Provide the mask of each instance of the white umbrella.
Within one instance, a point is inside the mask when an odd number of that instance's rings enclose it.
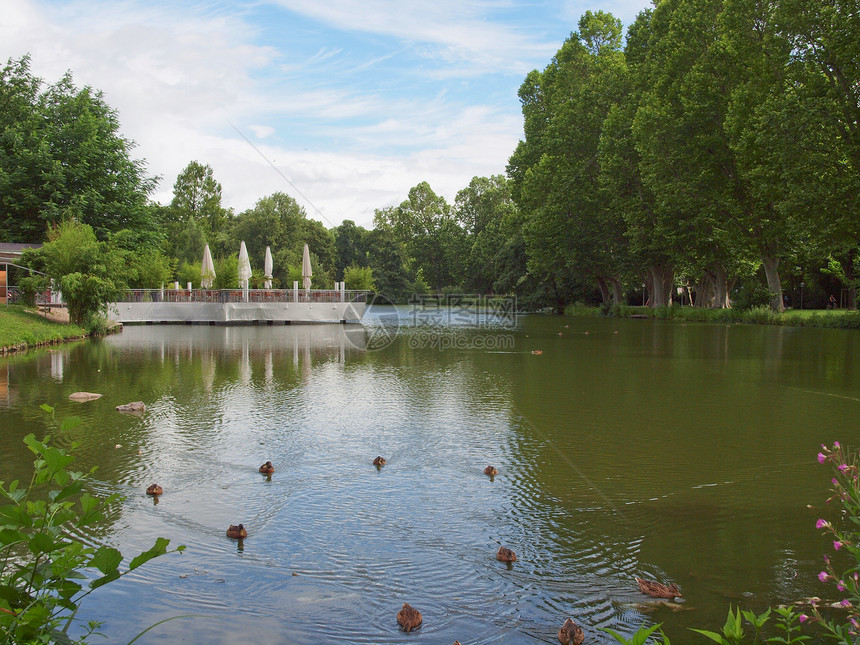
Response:
[[[306,289],[310,289],[311,285],[312,270],[311,267],[310,256],[308,244],[304,245],[302,268],[303,288]]]
[[[264,271],[266,280],[265,285],[265,289],[271,289],[272,285],[273,260],[270,248],[268,245],[265,252]]]
[[[248,282],[252,274],[249,258],[246,246],[244,241],[241,241],[240,250],[238,260],[238,278],[240,287],[244,289],[248,289]]]
[[[212,287],[213,281],[216,275],[213,261],[209,245],[207,244],[204,250],[204,254],[201,267],[201,278],[202,276],[201,284],[202,288],[209,289]]]

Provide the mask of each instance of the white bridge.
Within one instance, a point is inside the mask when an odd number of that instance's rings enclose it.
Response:
[[[208,289],[145,289],[128,291],[122,299],[109,305],[108,316],[111,321],[127,324],[225,324],[355,323],[362,319],[366,306],[368,291],[292,289],[288,290],[256,289],[213,290]]]

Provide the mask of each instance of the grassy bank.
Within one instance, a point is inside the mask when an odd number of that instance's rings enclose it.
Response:
[[[72,339],[82,338],[86,336],[86,331],[81,327],[67,323],[50,321],[34,310],[28,310],[18,305],[0,305],[0,353],[25,349]]]
[[[782,313],[777,313],[766,307],[753,308],[748,310],[726,309],[705,309],[683,306],[652,308],[648,307],[614,306],[608,308],[571,305],[564,310],[567,315],[576,316],[640,317],[664,320],[675,320],[690,322],[736,323],[856,329],[860,329],[860,311],[840,310],[829,311],[817,310],[788,310]]]

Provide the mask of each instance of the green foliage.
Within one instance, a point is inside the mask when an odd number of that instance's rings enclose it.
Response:
[[[766,286],[758,282],[747,281],[733,294],[732,307],[741,310],[749,310],[753,308],[769,306],[772,296],[772,294]]]
[[[628,639],[616,631],[609,628],[601,628],[601,630],[611,635],[615,641],[624,645],[644,645],[654,633],[660,630],[661,624],[657,624],[649,627],[641,627]],[[660,641],[650,641],[656,645],[671,645],[668,637],[660,631]]]
[[[50,231],[49,242],[40,248],[27,250],[22,257],[23,263],[47,274],[59,288],[68,307],[70,320],[76,324],[82,324],[94,314],[104,313],[108,303],[116,300],[126,288],[130,270],[126,261],[126,254],[109,243],[98,241],[92,227],[70,219],[61,223]]]
[[[122,499],[116,494],[101,498],[86,493],[85,486],[94,469],[86,473],[70,470],[74,457],[56,445],[50,434],[40,441],[32,433],[23,440],[35,457],[33,474],[29,483],[23,486],[20,481],[0,482],[2,501],[0,508],[0,636],[3,642],[25,643],[40,642],[72,643],[68,632],[81,601],[93,590],[117,579],[155,557],[168,553],[169,540],[160,537],[151,548],[132,559],[125,571],[121,570],[123,556],[117,549],[104,545],[96,547],[75,538],[103,519],[104,510]],[[63,420],[58,430],[61,435],[80,424],[80,419],[72,417]],[[80,643],[99,629],[99,622],[89,622]],[[85,570],[97,575],[86,584]],[[43,404],[42,409],[53,416],[53,409]],[[181,552],[185,546],[179,546],[171,552]]]
[[[146,176],[144,162],[130,158],[135,144],[119,134],[120,127],[116,112],[106,103],[102,94],[89,87],[76,88],[69,73],[56,83],[45,87],[42,80],[31,75],[29,55],[17,60],[10,59],[0,71],[0,221],[0,242],[31,242],[44,240],[49,227],[68,217],[74,217],[92,228],[98,239],[105,240],[111,231],[134,229],[142,246],[153,248],[161,241],[161,234],[147,197],[157,181]]]
[[[344,281],[348,290],[359,290],[376,291],[376,286],[373,277],[373,270],[369,267],[360,267],[355,265],[351,265],[344,270]]]

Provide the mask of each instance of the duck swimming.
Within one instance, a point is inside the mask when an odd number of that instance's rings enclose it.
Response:
[[[267,462],[259,467],[259,473],[270,474],[274,473],[274,467],[271,461],[267,461]]]
[[[239,539],[247,537],[247,531],[241,522],[238,526],[234,525],[230,525],[226,532],[226,535],[231,538],[235,538]]]
[[[652,597],[672,599],[676,597],[683,597],[676,583],[667,586],[657,582],[644,580],[636,576],[637,583],[641,592]]]
[[[517,558],[516,554],[512,550],[502,546],[501,545],[496,555],[496,559],[503,562],[515,562]]]
[[[584,634],[581,628],[568,618],[559,630],[557,635],[559,642],[563,645],[581,645],[584,640]]]
[[[377,466],[378,467],[386,465],[386,459],[381,456],[377,456],[373,461],[373,465]]]
[[[400,624],[404,631],[409,632],[417,628],[422,622],[422,616],[419,611],[412,607],[408,603],[404,603],[401,609],[397,614],[397,622]]]
[[[492,477],[498,474],[498,470],[493,466],[492,465],[488,465],[484,470],[484,474],[489,476]]]
[[[146,494],[153,496],[158,496],[163,494],[163,488],[157,484],[151,484],[146,490]]]

